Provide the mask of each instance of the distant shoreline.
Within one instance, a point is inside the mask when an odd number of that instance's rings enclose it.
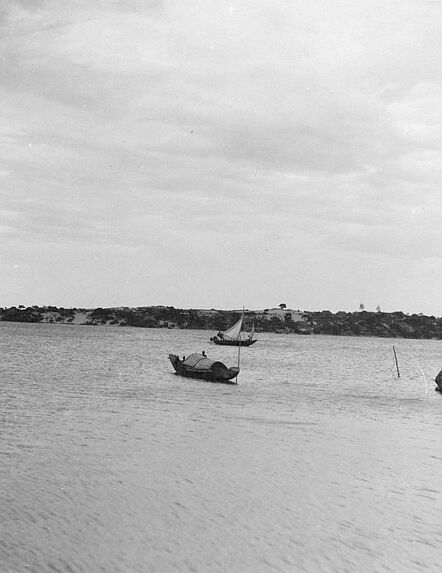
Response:
[[[289,309],[283,305],[279,307],[262,310],[245,310],[246,329],[254,323],[256,332],[272,332],[303,335],[320,334],[347,336],[368,336],[442,340],[442,318],[420,314],[406,314],[400,311],[390,313],[361,311],[356,312],[304,311]],[[86,309],[73,308],[69,309],[50,306],[21,307],[0,308],[0,321],[36,323],[115,326],[129,326],[145,328],[153,328],[202,329],[216,331],[226,329],[237,320],[242,310],[190,309],[180,309],[169,306],[151,306],[131,308],[127,307]]]

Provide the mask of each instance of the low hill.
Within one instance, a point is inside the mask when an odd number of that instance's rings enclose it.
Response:
[[[400,311],[391,313],[362,311],[358,312],[302,311],[283,308],[260,310],[245,310],[246,328],[254,322],[256,332],[275,332],[291,334],[317,334],[435,339],[442,339],[442,318],[417,314],[408,315]],[[226,329],[237,321],[242,311],[238,310],[194,309],[180,309],[170,306],[151,306],[131,308],[126,307],[86,309],[72,308],[68,309],[49,306],[20,307],[0,308],[0,321],[88,325],[127,326],[150,328],[171,328],[204,329],[215,331]]]

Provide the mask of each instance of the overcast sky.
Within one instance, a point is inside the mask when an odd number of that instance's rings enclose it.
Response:
[[[362,301],[368,310],[420,312],[442,316],[442,2],[427,0],[198,0],[1,0],[0,17],[0,306],[24,304],[95,307],[163,304],[186,308],[267,308],[283,303],[300,310],[357,310]]]

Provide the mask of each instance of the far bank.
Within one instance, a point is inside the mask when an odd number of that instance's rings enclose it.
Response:
[[[304,311],[289,309],[283,304],[278,307],[261,310],[245,310],[246,329],[255,324],[255,332],[274,332],[299,335],[322,334],[348,336],[369,336],[426,339],[442,339],[442,318],[420,314],[408,314],[398,311],[392,313],[361,311],[356,312]],[[181,309],[170,306],[151,306],[131,308],[127,307],[86,309],[72,308],[62,308],[51,306],[20,307],[0,308],[0,321],[87,325],[128,326],[146,328],[156,328],[203,329],[216,331],[224,330],[238,320],[242,310],[192,309]]]

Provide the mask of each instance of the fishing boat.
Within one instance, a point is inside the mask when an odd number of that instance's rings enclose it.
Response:
[[[220,331],[214,336],[210,338],[210,341],[218,345],[235,346],[243,346],[248,347],[255,343],[257,340],[253,338],[254,334],[254,325],[253,323],[251,331],[244,336],[242,335],[242,331],[244,319],[244,312],[238,321],[230,328],[224,331]]]
[[[239,367],[227,367],[222,362],[210,360],[205,354],[195,353],[190,355],[182,360],[176,354],[169,354],[169,359],[176,373],[181,376],[201,379],[209,382],[213,382],[235,384],[240,370]]]
[[[437,385],[435,389],[437,391],[442,393],[442,369],[438,374],[435,379],[435,381]]]

